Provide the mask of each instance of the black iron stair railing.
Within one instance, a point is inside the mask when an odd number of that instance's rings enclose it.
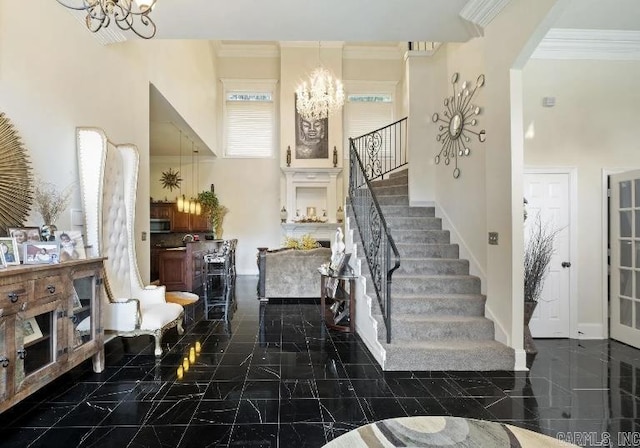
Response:
[[[349,138],[350,159],[349,198],[360,235],[365,256],[368,264],[378,303],[385,323],[387,344],[391,342],[391,289],[393,272],[400,267],[400,256],[375,193],[372,188],[370,182],[406,164],[406,139],[407,119],[405,118],[390,125],[356,138]]]

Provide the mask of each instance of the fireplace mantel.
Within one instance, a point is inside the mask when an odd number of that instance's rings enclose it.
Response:
[[[330,223],[336,223],[336,213],[338,205],[337,191],[337,181],[338,175],[342,172],[342,168],[305,168],[283,167],[282,170],[285,175],[286,193],[286,200],[285,205],[287,212],[287,222],[292,222],[296,215],[296,210],[300,208],[298,205],[298,188],[316,188],[324,190],[324,196],[326,205],[327,221]],[[317,207],[318,214],[321,214],[321,207]],[[301,214],[305,215],[304,209]],[[318,204],[309,204],[315,206]]]

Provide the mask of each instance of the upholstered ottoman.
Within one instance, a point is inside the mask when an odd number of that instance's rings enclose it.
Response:
[[[185,326],[195,321],[195,306],[199,299],[199,295],[188,292],[178,291],[169,291],[165,293],[165,299],[167,303],[173,303],[181,305],[185,311]]]

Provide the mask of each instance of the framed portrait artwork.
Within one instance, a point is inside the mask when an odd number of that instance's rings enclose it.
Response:
[[[76,230],[64,230],[57,232],[57,236],[60,246],[60,261],[62,262],[66,261],[86,258],[86,254],[82,235],[80,231]]]
[[[9,237],[0,237],[0,252],[2,252],[6,265],[16,265],[20,264],[20,261],[18,245],[15,238]]]
[[[40,242],[38,243],[24,243],[23,246],[24,264],[54,264],[60,262],[60,245],[56,242]]]
[[[23,323],[23,343],[26,344],[43,337],[43,334],[34,316],[33,318],[26,319]]]
[[[328,118],[317,120],[307,120],[302,117],[296,109],[295,114],[296,132],[295,136],[296,142],[296,148],[295,153],[296,159],[328,159],[329,155],[328,138]]]

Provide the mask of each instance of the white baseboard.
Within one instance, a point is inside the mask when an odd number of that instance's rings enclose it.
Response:
[[[575,337],[579,339],[607,339],[609,336],[604,334],[604,329],[602,324],[586,324],[578,324],[578,333]]]
[[[530,370],[526,367],[526,352],[522,349],[516,349],[515,352],[515,361],[514,370],[517,371],[526,371]]]

